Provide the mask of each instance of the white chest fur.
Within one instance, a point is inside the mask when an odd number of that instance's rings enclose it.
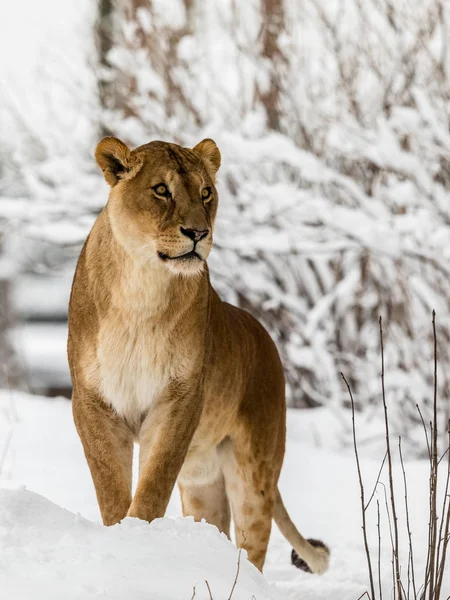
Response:
[[[162,391],[169,381],[170,375],[170,361],[167,356],[161,339],[154,327],[144,320],[128,314],[126,320],[118,313],[114,318],[108,320],[100,329],[97,354],[99,382],[100,390],[104,397],[120,415],[130,420],[138,419],[142,413],[148,410],[154,400]]]

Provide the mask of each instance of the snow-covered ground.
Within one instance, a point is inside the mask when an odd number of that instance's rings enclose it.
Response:
[[[0,591],[5,598],[32,598],[50,600],[77,600],[97,597],[145,599],[152,598],[172,600],[191,598],[195,586],[197,598],[206,598],[208,594],[205,581],[207,581],[216,598],[228,598],[237,571],[236,550],[228,540],[214,528],[203,523],[196,524],[190,519],[160,519],[150,524],[129,518],[118,527],[106,528],[61,508],[33,492],[2,490],[0,494],[0,536],[3,553],[1,561],[3,569],[0,575]],[[242,562],[235,598],[251,598],[252,594],[262,599],[277,599],[283,596],[267,583],[258,570],[246,561]]]
[[[228,599],[236,572],[237,551],[214,527],[180,518],[181,510],[178,493],[174,492],[165,518],[150,525],[130,519],[110,529],[101,526],[93,485],[72,420],[70,402],[27,396],[21,393],[0,391],[0,497],[0,598],[17,599],[95,598],[190,599],[196,585],[196,598],[210,598],[204,580],[208,580],[215,600]],[[336,451],[336,432],[339,428],[329,410],[288,412],[288,445],[280,486],[286,505],[302,533],[325,541],[332,549],[331,568],[322,578],[299,571],[290,564],[290,548],[274,525],[263,578],[243,557],[234,600],[275,599],[356,600],[368,588],[360,526],[359,491],[353,455],[348,451]],[[426,461],[408,461],[410,510],[418,578],[423,569],[426,545],[428,465]],[[382,516],[382,574],[385,597],[390,595],[391,551],[382,489],[375,496],[369,518],[370,543],[375,555],[377,549],[375,501],[379,499]],[[371,491],[381,462],[367,457],[363,447],[362,466],[367,488]],[[399,503],[402,497],[400,474],[397,469]],[[403,514],[400,506],[400,530],[404,532]],[[446,583],[450,594],[450,577]]]

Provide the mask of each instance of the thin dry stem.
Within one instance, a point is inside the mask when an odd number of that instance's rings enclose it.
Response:
[[[382,589],[381,566],[381,541],[380,518],[380,512],[379,501],[377,498],[377,519],[378,541],[378,572],[379,594],[379,600],[382,600]]]
[[[436,564],[438,565],[440,564],[441,546],[442,541],[445,539],[445,532],[444,525],[446,521],[446,508],[448,500],[448,494],[450,474],[450,460],[449,462],[449,468],[448,466],[444,494],[444,499],[442,507],[440,522],[438,541],[438,545],[437,554]],[[444,536],[442,535],[444,531]],[[449,434],[450,437],[450,431]]]
[[[438,466],[442,462],[447,455],[450,450],[450,448],[448,445],[446,449],[444,452],[441,456],[438,461]]]
[[[213,598],[211,590],[209,584],[207,580],[205,580],[205,583],[207,587],[210,598],[210,600],[213,600]]]
[[[430,466],[429,483],[429,509],[428,532],[427,559],[425,571],[425,578],[423,586],[423,592],[421,596],[421,600],[425,600],[427,593],[431,580],[431,550],[433,533],[432,506],[432,488],[433,468],[432,449],[433,441],[431,441],[430,452],[430,457],[429,462]],[[432,424],[430,421],[430,429],[432,434]],[[433,440],[433,436],[431,435],[431,440]]]
[[[385,504],[386,512],[388,519],[389,532],[392,552],[392,556],[394,556],[394,541],[392,529],[392,524],[391,517],[388,500],[386,487],[384,483],[380,481],[380,484],[383,488]],[[392,568],[392,581],[395,582],[395,576],[394,561],[393,558],[391,562]],[[395,593],[395,587],[394,590]]]
[[[405,470],[402,451],[401,438],[399,435],[399,443],[398,443],[400,462],[403,476],[406,517],[406,521],[409,545],[408,562],[408,599],[410,596],[409,590],[411,582],[413,587],[414,598],[417,598],[417,594],[415,578],[413,545],[412,538],[412,533],[410,524],[408,495],[406,471]]]
[[[393,480],[392,456],[390,446],[388,413],[385,390],[385,383],[384,379],[385,375],[384,364],[384,348],[383,339],[382,318],[380,315],[379,322],[380,335],[381,357],[381,371],[382,397],[384,413],[385,427],[386,449],[388,458],[389,476],[389,482],[394,533],[394,554],[395,576],[397,595],[399,600],[402,598],[402,591],[399,561],[399,543],[398,528]]]
[[[235,579],[229,596],[228,600],[231,600],[232,597],[236,586],[239,575],[240,568],[241,554],[242,550],[240,547],[238,554],[237,569]]]
[[[387,452],[386,452],[383,459],[381,466],[379,470],[373,490],[371,496],[368,501],[365,507],[365,510],[367,510],[373,498],[380,480],[381,473],[385,463],[387,456]]]
[[[407,600],[411,599],[410,598],[411,578],[411,548],[410,546],[408,552],[407,571],[407,580],[408,584],[407,591]]]
[[[376,480],[375,486],[368,502],[364,505],[364,492],[356,436],[354,400],[350,387],[345,377],[341,374],[349,393],[352,411],[353,441],[361,493],[363,524],[363,531],[370,582],[373,587],[373,577],[370,553],[368,546],[365,514],[370,505],[379,484],[383,487],[392,551],[392,566],[393,596],[394,600],[440,600],[448,547],[450,543],[450,419],[448,423],[448,446],[442,455],[438,458],[438,418],[437,395],[437,343],[435,313],[433,310],[434,361],[434,381],[433,416],[429,424],[430,435],[419,407],[416,405],[422,424],[426,440],[430,467],[429,486],[429,516],[427,562],[423,584],[417,589],[407,478],[402,448],[402,440],[399,436],[398,449],[403,479],[406,522],[409,549],[407,567],[407,587],[406,591],[401,576],[399,553],[399,536],[392,462],[392,452],[390,443],[388,409],[386,399],[383,333],[381,316],[379,322],[380,330],[382,398],[384,413],[386,452]],[[439,464],[447,457],[447,469],[442,506],[439,517],[440,523],[438,528],[437,500]],[[382,600],[380,504],[377,498],[378,562],[378,599]],[[389,468],[389,481],[390,503],[387,494],[387,486],[379,479],[387,457]],[[366,596],[370,599],[369,592],[364,592],[358,600]],[[372,586],[372,600],[376,599]]]
[[[370,553],[368,544],[366,524],[366,516],[365,495],[360,466],[359,456],[356,438],[355,413],[354,401],[351,389],[343,373],[340,373],[347,387],[350,396],[352,415],[352,422],[353,442],[358,474],[360,488],[362,524],[364,543],[369,574],[371,594],[372,600],[375,600],[375,593],[372,568]]]
[[[433,310],[434,363],[434,382],[433,417],[429,424],[430,435],[419,407],[416,405],[422,424],[427,445],[430,469],[429,482],[429,516],[427,561],[423,583],[417,590],[416,583],[414,552],[411,525],[407,478],[402,449],[402,438],[398,439],[398,449],[403,478],[407,533],[409,547],[407,569],[407,587],[406,591],[401,576],[399,557],[399,536],[392,462],[392,452],[390,443],[388,410],[386,400],[383,334],[382,321],[380,316],[381,378],[385,428],[386,452],[376,480],[375,487],[368,502],[364,506],[364,494],[356,438],[355,416],[354,403],[350,387],[343,375],[350,396],[352,411],[353,440],[359,479],[361,490],[364,538],[371,582],[373,582],[370,554],[367,543],[365,513],[373,498],[378,485],[383,486],[392,552],[392,566],[393,596],[394,600],[410,599],[419,600],[440,600],[448,547],[450,543],[450,419],[448,423],[448,446],[442,455],[438,458],[438,418],[437,395],[437,343],[435,314]],[[440,523],[438,528],[437,500],[439,464],[447,457],[447,469],[442,506],[439,517]],[[377,498],[378,562],[378,591],[380,600],[382,600],[380,508],[379,501]],[[386,485],[379,480],[386,457],[388,461],[390,502],[388,498]],[[371,596],[366,591],[360,598]],[[371,599],[375,599],[373,590]]]
[[[425,423],[422,413],[419,406],[416,403],[416,407],[419,413],[419,415],[421,419],[422,424],[426,440],[428,456],[430,461],[431,461],[431,449],[428,436],[428,432]]]
[[[432,319],[434,346],[434,380],[433,403],[433,416],[432,459],[432,465],[430,477],[430,533],[431,531],[430,546],[429,600],[433,600],[434,596],[434,591],[436,583],[435,578],[436,559],[437,537],[437,473],[438,465],[437,442],[437,433],[438,429],[437,420],[437,342],[435,316],[435,312],[433,309]]]
[[[449,494],[450,476],[450,451],[448,454],[446,482],[444,493],[444,500],[442,509],[441,522],[439,533],[439,540],[437,562],[438,571],[435,592],[436,599],[439,599],[441,593],[442,581],[446,562],[448,546],[450,538],[450,498]],[[448,424],[448,437],[449,449],[450,447],[450,418]],[[445,520],[444,532],[442,535],[442,526]],[[443,540],[442,553],[441,555],[441,543]]]

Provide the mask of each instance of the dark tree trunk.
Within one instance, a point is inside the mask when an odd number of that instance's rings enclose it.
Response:
[[[14,323],[11,301],[11,280],[6,278],[0,278],[0,387],[17,389],[24,388],[24,382],[23,371],[20,366],[20,362],[10,339],[10,331]]]
[[[266,58],[270,66],[269,78],[270,82],[268,89],[260,93],[260,97],[266,111],[268,128],[275,130],[280,130],[280,99],[281,95],[280,72],[283,66],[285,59],[279,45],[279,37],[284,28],[284,19],[283,0],[262,0],[263,22],[263,41],[262,56]]]
[[[100,70],[98,78],[98,90],[101,109],[112,109],[115,105],[115,96],[114,86],[107,74],[111,67],[108,61],[108,54],[113,45],[113,0],[98,0],[98,12],[96,26],[96,40]],[[101,120],[99,133],[101,138],[112,134],[107,125]]]
[[[197,127],[201,125],[201,118],[185,93],[176,75],[177,69],[183,68],[182,60],[179,58],[178,47],[184,36],[192,34],[191,25],[194,6],[194,0],[184,0],[187,15],[186,24],[177,28],[167,25],[148,31],[144,30],[137,15],[138,9],[146,9],[152,15],[153,7],[152,0],[115,0],[114,6],[118,32],[115,36],[114,42],[121,46],[126,48],[129,43],[120,32],[121,25],[131,22],[135,25],[135,37],[133,41],[133,50],[145,49],[149,63],[154,71],[160,75],[166,86],[166,97],[164,105],[166,118],[170,118],[176,114],[180,106],[188,110]],[[134,104],[137,88],[137,84],[134,74],[120,71],[114,73],[115,89],[115,95],[113,101],[114,108],[120,111],[125,118],[130,117],[141,118]],[[162,131],[155,131],[149,123],[148,133],[164,134],[164,119],[161,123]]]

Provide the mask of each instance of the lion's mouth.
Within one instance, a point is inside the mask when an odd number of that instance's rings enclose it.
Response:
[[[172,257],[167,255],[167,254],[160,252],[158,252],[158,256],[164,261],[171,260],[186,261],[193,260],[202,260],[201,256],[195,251],[193,250],[189,252],[178,256]]]

